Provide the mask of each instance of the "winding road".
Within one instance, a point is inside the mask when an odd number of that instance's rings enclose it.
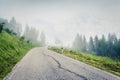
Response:
[[[76,60],[70,58],[52,51],[48,50],[47,48],[43,47],[42,48],[38,47],[39,48],[34,48],[28,52],[20,62],[18,62],[11,72],[3,79],[6,80],[120,80],[120,77],[116,76],[112,74],[101,70],[86,64]]]

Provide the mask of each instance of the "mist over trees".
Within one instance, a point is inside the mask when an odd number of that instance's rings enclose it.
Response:
[[[22,30],[22,25],[16,21],[14,17],[11,17],[13,18],[9,21],[6,19],[4,19],[0,18],[0,23],[5,23],[4,28],[7,32],[16,34],[17,36],[21,36]]]
[[[73,43],[72,48],[76,50],[81,50],[80,47],[81,47],[80,43],[81,43],[79,34],[77,34]]]
[[[43,31],[41,34],[41,38],[40,36],[39,31],[34,28],[29,26],[28,23],[25,27],[25,30],[23,31],[22,27],[23,29],[22,24],[18,23],[14,17],[11,17],[13,18],[9,21],[6,19],[0,18],[0,23],[4,23],[5,23],[4,26],[4,30],[10,34],[13,34],[18,36],[22,38],[23,39],[24,39],[30,43],[37,44],[35,45],[40,45],[44,46],[46,44],[45,41],[45,35]],[[0,29],[2,30],[3,27],[2,24],[1,25]],[[39,36],[41,39],[39,41]]]
[[[40,46],[40,41],[38,39],[39,35],[39,31],[32,27],[30,27],[29,28],[28,23],[25,28],[25,30],[23,34],[23,38],[24,36],[25,38],[28,42],[30,42],[34,44],[39,44]]]
[[[46,44],[46,38],[44,32],[42,32],[40,36],[41,42],[41,46],[45,46]]]
[[[22,25],[16,21],[14,17],[13,16],[9,23],[8,28],[14,32],[19,36],[21,36],[22,29]]]
[[[84,36],[77,34],[73,43],[72,47],[73,49],[83,51],[87,51],[87,44],[85,36]]]
[[[55,37],[55,42],[56,46],[61,47],[62,45],[62,41],[60,39],[56,38]]]
[[[103,34],[101,38],[98,38],[97,34],[95,37],[90,37],[89,41],[87,43],[85,36],[84,36],[77,34],[73,42],[72,48],[75,50],[77,50],[85,52],[89,52],[89,53],[101,56],[105,56],[115,59],[120,59],[120,38],[119,40],[115,34],[110,34],[109,32],[108,37],[109,38],[105,38],[105,37]]]

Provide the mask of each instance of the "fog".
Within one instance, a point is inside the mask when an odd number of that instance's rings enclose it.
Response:
[[[61,40],[62,45],[65,46],[72,45],[72,43],[78,32],[81,35],[85,35],[87,40],[88,40],[90,36],[94,36],[97,35],[100,37],[101,37],[103,33],[106,37],[109,33],[114,33],[118,36],[116,37],[120,37],[120,1],[118,0],[0,0],[0,17],[3,18],[10,20],[13,16],[14,16],[16,20],[22,24],[23,29],[25,29],[27,23],[28,24],[37,29],[39,32],[40,34],[43,30],[46,36],[46,40],[47,44],[51,45],[55,45],[55,43],[56,37],[60,42]]]

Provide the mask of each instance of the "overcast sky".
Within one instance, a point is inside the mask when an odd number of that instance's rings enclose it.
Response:
[[[3,18],[10,20],[12,16],[14,16],[18,22],[22,23],[24,28],[25,23],[31,26],[36,28],[41,31],[44,31],[46,35],[47,41],[49,44],[53,44],[55,38],[56,38],[60,39],[63,43],[63,44],[67,45],[71,43],[75,37],[77,33],[87,36],[86,37],[88,40],[89,36],[92,36],[98,35],[100,36],[103,34],[107,35],[109,32],[112,33],[116,33],[118,37],[119,35],[120,37],[120,0],[0,0],[0,17]]]

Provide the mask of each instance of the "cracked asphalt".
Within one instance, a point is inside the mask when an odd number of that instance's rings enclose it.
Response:
[[[13,69],[4,79],[5,80],[120,80],[120,77],[116,76],[112,74],[101,70],[86,64],[78,61],[57,53],[49,50],[45,47],[39,48],[35,48],[29,51],[23,59],[19,62],[16,65]]]

